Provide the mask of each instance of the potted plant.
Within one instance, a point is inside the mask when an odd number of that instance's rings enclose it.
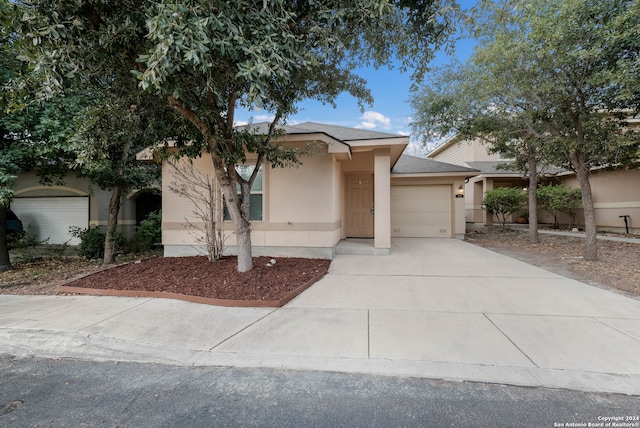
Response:
[[[530,213],[526,212],[521,214],[516,218],[515,222],[519,224],[528,224],[529,222],[529,214]]]

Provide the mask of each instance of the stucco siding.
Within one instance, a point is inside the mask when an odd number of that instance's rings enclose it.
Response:
[[[596,217],[596,222],[598,230],[610,230],[620,232],[625,231],[624,219],[619,216],[630,215],[629,224],[632,232],[640,233],[640,185],[640,169],[620,170],[592,172],[590,179]],[[576,178],[572,176],[563,178],[562,184],[572,187],[580,188]],[[579,209],[577,220],[578,224],[584,224],[583,210]],[[563,214],[560,218],[560,223],[567,223],[569,218]]]
[[[75,172],[71,172],[64,177],[62,183],[51,186],[41,184],[35,171],[28,172],[22,172],[18,175],[14,189],[14,198],[40,198],[63,197],[89,197],[89,212],[88,223],[83,227],[96,226],[103,227],[107,225],[109,203],[111,195],[111,191],[103,190],[95,185],[86,177],[78,177]],[[119,230],[130,238],[134,235],[136,223],[136,208],[134,199],[130,199],[125,196],[121,200],[121,206],[118,218]]]
[[[260,246],[272,254],[287,255],[304,254],[311,256],[332,257],[332,249],[339,240],[341,228],[340,216],[341,208],[339,194],[335,195],[335,189],[340,188],[340,166],[326,150],[312,156],[304,157],[300,166],[292,168],[272,168],[268,165],[263,165],[263,220],[252,222],[251,240],[255,255],[261,254]],[[181,197],[171,190],[171,183],[177,183],[179,179],[172,171],[172,167],[165,162],[163,166],[163,243],[165,247],[165,255],[179,255],[204,254],[204,223],[194,213],[196,206],[193,201]],[[236,243],[232,222],[224,221],[223,226],[226,235],[225,244],[228,254],[234,254]],[[192,163],[199,174],[208,174],[213,179],[213,166],[210,158],[203,156]],[[309,251],[293,251],[306,247]]]
[[[354,153],[351,161],[345,162],[342,163],[342,171],[345,173],[373,173],[374,167],[374,155],[372,151],[367,152],[358,152]]]
[[[332,182],[334,178],[332,160],[330,154],[325,153],[312,157],[304,157],[302,165],[296,168],[277,168],[269,170],[266,189],[267,221],[276,223],[317,222],[323,222],[336,220],[333,194],[334,186]]]

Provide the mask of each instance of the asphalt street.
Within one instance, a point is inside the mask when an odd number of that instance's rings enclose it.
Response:
[[[0,359],[0,427],[362,427],[568,427],[572,426],[639,427],[640,397],[634,396],[533,387],[519,387],[480,383],[450,382],[426,379],[310,371],[216,367],[190,367],[169,365],[30,358],[19,358],[3,355]]]

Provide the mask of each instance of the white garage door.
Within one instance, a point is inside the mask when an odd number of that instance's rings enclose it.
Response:
[[[61,244],[67,242],[71,245],[79,244],[79,239],[70,237],[69,226],[77,226],[84,229],[88,227],[89,215],[89,197],[37,197],[35,198],[14,198],[11,203],[11,208],[22,221],[25,232],[40,241],[47,240],[47,244]]]
[[[392,236],[397,237],[452,237],[452,217],[451,213],[452,199],[452,189],[450,185],[426,185],[422,186],[391,186],[391,218]]]

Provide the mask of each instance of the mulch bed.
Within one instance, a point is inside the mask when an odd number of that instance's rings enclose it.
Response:
[[[206,257],[156,257],[111,268],[89,275],[66,284],[60,288],[60,293],[74,293],[81,289],[101,290],[117,290],[122,295],[152,295],[135,293],[170,293],[186,296],[195,296],[207,299],[219,299],[233,301],[266,301],[277,302],[316,281],[327,273],[331,261],[322,259],[254,257],[254,267],[250,272],[242,273],[237,272],[237,257],[226,257],[216,262],[209,262]],[[277,261],[268,267],[272,259]]]

